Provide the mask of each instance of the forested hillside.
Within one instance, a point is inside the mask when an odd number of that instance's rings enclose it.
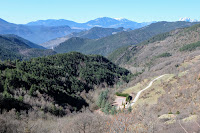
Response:
[[[0,107],[1,111],[6,110],[10,110],[14,107],[17,111],[24,110],[41,110],[45,112],[49,112],[53,114],[62,116],[72,111],[79,110],[84,106],[88,106],[88,103],[79,95],[83,91],[87,92],[95,87],[100,85],[105,86],[112,86],[118,82],[124,80],[127,82],[128,78],[127,77],[131,73],[127,70],[119,67],[112,63],[108,60],[101,56],[93,55],[87,56],[80,53],[73,52],[66,54],[60,54],[47,57],[34,58],[28,61],[6,61],[0,63],[0,96],[1,100]]]
[[[86,43],[92,41],[91,39],[81,38],[77,37],[73,37],[68,40],[64,42],[59,44],[59,45],[54,48],[55,51],[59,53],[67,53],[72,51],[76,51],[80,52],[81,51],[81,47]]]
[[[0,35],[0,60],[11,60],[18,59],[22,60],[25,59],[29,59],[33,57],[46,56],[55,54],[57,53],[51,50],[46,50],[42,47],[35,44],[29,41],[15,35]]]
[[[10,38],[15,38],[22,41],[23,42],[32,48],[43,49],[47,49],[37,44],[33,43],[32,42],[25,39],[16,35],[12,34],[5,34],[3,35],[2,36]]]

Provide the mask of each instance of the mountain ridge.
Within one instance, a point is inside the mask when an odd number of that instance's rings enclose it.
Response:
[[[147,26],[143,27],[139,29],[133,30],[127,32],[123,31],[113,35],[102,38],[95,40],[91,40],[84,43],[81,47],[76,50],[79,52],[81,52],[85,54],[99,54],[105,56],[109,55],[110,53],[118,48],[123,47],[121,46],[135,45],[151,38],[152,37],[161,33],[167,32],[178,28],[182,28],[191,26],[198,23],[183,22],[177,21],[179,22],[170,22],[162,21],[164,22],[159,22],[151,24]],[[70,43],[66,41],[62,43],[62,47],[63,46],[65,42],[67,46],[65,47],[71,47],[69,46],[74,44],[72,42]],[[59,44],[54,50],[59,53],[60,52],[65,50],[60,48],[59,49]]]
[[[81,30],[72,29],[68,26],[64,25],[66,26],[51,27],[43,26],[31,26],[19,24],[10,23],[2,19],[1,18],[0,25],[0,34],[14,34],[26,39],[37,44],[43,43],[52,39],[53,39],[67,35],[73,32],[78,32]]]
[[[102,17],[91,20],[90,20],[86,22],[82,23],[78,23],[73,21],[62,19],[57,19],[59,20],[54,19],[40,20],[27,23],[27,25],[39,25],[54,26],[58,26],[67,25],[73,28],[77,28],[88,29],[93,27],[97,27],[97,26],[105,28],[116,28],[120,27],[129,28],[135,29],[140,28],[144,26],[149,24],[149,22],[138,23],[127,19],[116,19],[108,17]]]
[[[125,29],[122,27],[116,28],[118,29],[112,28],[106,28],[98,27],[94,27],[90,29],[85,31],[79,32],[75,32],[63,37],[51,40],[42,44],[39,44],[47,48],[51,48],[51,49],[63,42],[68,40],[69,39],[73,37],[77,37],[89,39],[98,39],[108,36],[115,34],[119,32],[125,31],[129,29]]]

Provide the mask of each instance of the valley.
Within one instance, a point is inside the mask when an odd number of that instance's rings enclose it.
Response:
[[[200,90],[200,22],[187,22],[183,21],[171,22],[164,21],[148,24],[130,22],[126,19],[118,20],[104,17],[83,23],[77,23],[72,21],[62,20],[41,20],[22,25],[13,24],[2,20],[0,21],[5,25],[0,28],[0,132],[5,133],[20,132],[43,133],[91,133],[102,133],[106,132],[111,133],[131,133],[135,132],[142,133],[168,133],[199,132],[200,100],[199,94]],[[45,33],[39,33],[41,26]],[[39,35],[43,41],[38,38]],[[27,32],[20,30],[27,30]]]

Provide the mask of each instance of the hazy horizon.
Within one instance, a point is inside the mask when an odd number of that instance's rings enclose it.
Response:
[[[105,16],[103,17],[99,17],[89,20],[82,22],[75,21],[73,20],[60,18],[56,19],[50,18],[45,19],[41,19],[29,21],[25,23],[17,23],[6,20],[8,19],[0,18],[1,19],[2,19],[10,23],[19,24],[27,24],[31,22],[34,22],[42,20],[42,21],[49,20],[66,20],[73,21],[77,23],[85,23],[89,21],[97,19],[106,17],[109,18],[116,19],[117,20],[121,19],[125,19],[136,22],[138,21],[131,20],[126,18],[114,18]],[[171,21],[163,20],[159,21],[150,21],[138,22],[139,23],[143,23],[148,22],[146,23],[151,22],[159,22],[163,21],[170,22],[175,22],[180,20]]]
[[[1,18],[9,22],[20,24],[25,24],[32,21],[51,19],[62,19],[71,20],[76,22],[83,23],[100,17],[121,18],[125,18],[137,22],[165,21],[177,21],[181,18],[185,18],[186,17],[192,19],[200,20],[200,16],[198,13],[200,10],[198,6],[200,2],[196,0],[175,0],[177,1],[170,0],[166,1],[168,2],[156,0],[147,1],[149,0],[117,0],[105,0],[97,1],[87,0],[83,1],[79,0],[70,1],[62,0],[45,0],[41,1],[37,0],[17,0],[14,2],[11,0],[1,1],[0,10],[0,18]]]

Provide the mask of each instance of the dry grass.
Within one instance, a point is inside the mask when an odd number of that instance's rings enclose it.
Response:
[[[135,86],[125,89],[122,93],[127,93],[131,95],[131,94],[135,94],[144,88],[146,87],[144,86],[147,86],[150,80],[148,79],[144,79],[143,81],[136,84]]]
[[[167,83],[171,81],[174,75],[170,74],[172,75],[167,75],[155,81],[150,88],[147,89],[147,90],[143,92],[138,100],[135,105],[141,104],[139,105],[150,104],[157,104],[158,98],[164,94],[165,94],[164,87],[163,88],[164,83]]]

